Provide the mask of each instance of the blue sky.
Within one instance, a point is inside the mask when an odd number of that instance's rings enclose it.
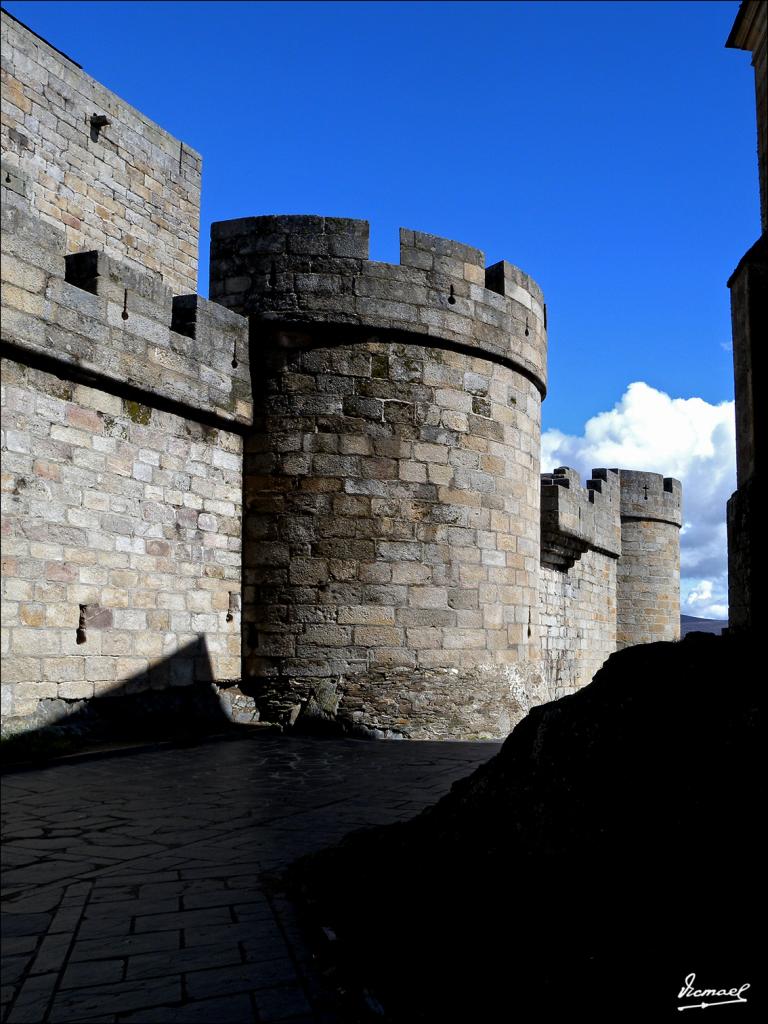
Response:
[[[543,288],[549,312],[550,392],[542,411],[544,428],[580,437],[589,418],[615,408],[635,380],[678,400],[700,399],[715,406],[733,397],[727,277],[759,232],[753,73],[748,54],[723,48],[739,3],[723,2],[362,3],[49,2],[7,2],[7,9],[84,66],[86,71],[203,154],[203,250],[211,220],[269,213],[316,213],[369,219],[373,258],[397,261],[397,229],[402,225],[460,240],[485,250],[489,263],[505,257],[531,274]],[[207,293],[207,257],[201,252],[200,292]]]

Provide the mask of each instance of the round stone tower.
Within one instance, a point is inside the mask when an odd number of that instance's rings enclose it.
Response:
[[[244,687],[254,696],[264,719],[292,724],[301,719],[333,721],[354,733],[421,738],[503,737],[525,709],[538,677],[538,618],[540,409],[546,374],[545,310],[540,289],[526,274],[504,261],[486,269],[482,252],[457,242],[401,229],[401,263],[393,265],[368,260],[368,222],[320,217],[255,217],[212,225],[210,298],[249,317],[255,410],[253,435],[246,441],[244,516]]]
[[[617,648],[663,640],[677,640],[680,636],[680,552],[679,533],[682,520],[682,486],[678,480],[653,473],[619,470],[620,484],[621,551],[617,569]]]

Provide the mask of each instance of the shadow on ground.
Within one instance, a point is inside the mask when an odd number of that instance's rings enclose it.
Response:
[[[0,748],[4,764],[30,760],[42,760],[116,743],[155,742],[167,740],[190,741],[212,734],[247,731],[250,727],[233,724],[228,699],[214,682],[211,662],[204,637],[200,637],[142,673],[116,683],[113,688],[87,700],[61,700],[41,701],[31,729],[5,737]]]
[[[533,709],[508,738],[499,754],[414,820],[348,837],[337,847],[302,859],[287,872],[288,890],[307,907],[310,919],[337,937],[321,951],[346,986],[369,990],[382,1006],[383,1019],[394,1022],[566,1020],[576,1011],[594,1020],[679,1020],[680,1007],[692,1008],[692,997],[678,997],[688,974],[696,974],[694,989],[728,990],[746,985],[747,1000],[718,1009],[721,1017],[755,1018],[764,1002],[756,940],[763,840],[757,824],[759,800],[758,715],[762,685],[758,645],[745,639],[696,634],[681,642],[643,645],[614,654],[588,687],[556,702]]]

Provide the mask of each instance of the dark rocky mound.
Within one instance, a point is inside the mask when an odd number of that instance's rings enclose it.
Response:
[[[588,688],[531,712],[514,730],[497,756],[454,788],[442,801],[409,823],[355,833],[336,847],[299,861],[285,876],[290,891],[301,900],[313,921],[334,931],[333,960],[347,987],[367,988],[383,1006],[383,1019],[400,1022],[491,1022],[587,1019],[612,1021],[681,1019],[677,1008],[694,1000],[677,996],[687,975],[695,973],[697,986],[724,989],[750,984],[745,1003],[718,1007],[717,1019],[751,1019],[761,997],[755,937],[761,913],[757,905],[760,857],[757,738],[758,687],[765,684],[756,649],[748,641],[700,634],[679,642],[641,646],[613,655]],[[362,1009],[351,1017],[367,1019]]]

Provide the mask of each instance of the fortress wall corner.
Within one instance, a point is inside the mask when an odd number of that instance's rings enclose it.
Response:
[[[60,225],[64,231],[66,253],[97,249],[159,278],[176,292],[196,291],[198,255],[202,157],[190,147],[179,141],[95,80],[72,60],[2,11],[3,87],[2,152],[2,180],[15,194],[25,199],[43,222]]]
[[[247,322],[235,313],[190,293],[196,280],[200,158],[85,75],[77,66],[3,12],[2,335],[2,484],[3,542],[2,705],[4,734],[63,723],[85,729],[98,706],[119,717],[132,709],[146,729],[162,695],[176,696],[174,715],[222,713],[210,687],[240,682],[242,432],[252,419]],[[101,111],[110,123],[91,136],[90,114]]]
[[[176,298],[159,279],[97,251],[67,256],[64,229],[41,219],[16,196],[3,203],[2,260],[3,716],[6,733],[62,722],[102,696],[130,696],[151,711],[150,695],[158,690],[207,682],[229,684],[240,680],[242,429],[252,420],[246,320],[195,295]]]

